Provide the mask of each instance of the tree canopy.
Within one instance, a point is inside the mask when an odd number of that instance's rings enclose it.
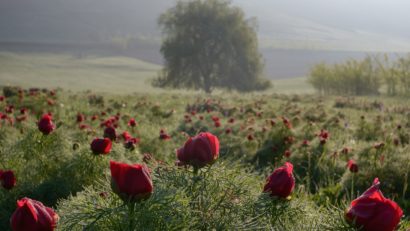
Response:
[[[215,88],[235,89],[239,91],[248,91],[265,89],[270,86],[270,82],[261,78],[263,67],[262,57],[259,52],[255,20],[246,20],[243,12],[240,8],[232,6],[229,1],[219,0],[194,0],[190,1],[179,1],[176,6],[168,10],[159,17],[159,24],[164,35],[161,51],[164,57],[165,65],[160,75],[154,81],[154,86],[178,88],[202,89],[209,94]]]

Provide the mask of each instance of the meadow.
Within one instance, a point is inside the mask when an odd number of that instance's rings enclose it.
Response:
[[[161,66],[133,58],[118,56],[88,56],[80,57],[66,52],[56,53],[0,52],[0,61],[1,65],[0,74],[0,86],[9,86],[57,88],[58,87],[75,92],[90,90],[97,92],[103,92],[117,94],[131,94],[135,92],[152,93],[162,93],[171,91],[152,87],[150,83],[151,79],[157,76]],[[272,80],[274,87],[266,93],[294,93],[305,94],[314,92],[313,87],[308,84],[305,77],[295,77],[297,78],[279,79]],[[172,91],[171,92],[180,93],[183,91]]]
[[[148,81],[159,70],[158,66],[120,57],[105,58],[89,57],[80,59],[58,54],[32,56],[7,53],[0,53],[0,84],[4,86],[1,100],[0,171],[12,170],[16,184],[6,185],[3,178],[0,193],[0,230],[9,230],[11,216],[17,210],[16,201],[26,197],[36,200],[53,209],[59,217],[56,230],[344,230],[358,230],[354,220],[346,219],[351,202],[370,188],[397,203],[403,211],[397,230],[408,230],[410,207],[409,176],[410,166],[410,107],[408,99],[388,97],[321,97],[313,94],[312,88],[301,78],[275,82],[275,88],[266,92],[249,94],[228,93],[221,91],[208,95],[196,92],[158,90],[149,86]],[[110,165],[110,160],[125,163],[146,165],[152,182],[152,189],[149,195],[134,199],[125,199]],[[186,141],[202,132],[209,132],[219,139],[219,148],[212,161],[202,166],[181,163],[180,148],[188,145]],[[279,196],[264,190],[269,175],[291,162],[294,187],[287,195]],[[111,139],[112,147],[97,153],[92,144],[97,137]],[[381,218],[372,213],[378,209],[371,209],[370,223],[389,220],[390,213]],[[45,116],[49,126],[44,128],[41,121]]]

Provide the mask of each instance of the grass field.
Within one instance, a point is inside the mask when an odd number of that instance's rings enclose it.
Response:
[[[65,54],[29,53],[12,53],[2,52],[0,55],[0,85],[5,86],[12,85],[16,85],[24,87],[42,87],[53,88],[60,87],[67,90],[78,91],[91,90],[97,92],[108,92],[116,94],[127,94],[137,92],[156,92],[160,93],[166,91],[161,89],[153,88],[150,84],[150,80],[156,76],[161,66],[146,62],[136,59],[124,57],[101,57],[91,56],[79,58],[71,55]],[[313,92],[313,88],[305,82],[305,78],[300,77],[288,79],[273,80],[274,89],[269,89],[266,93],[296,93],[300,94]]]
[[[148,81],[155,76],[160,66],[125,57],[75,57],[64,54],[24,54],[0,53],[0,85],[16,85],[24,88],[2,88],[0,102],[0,230],[10,230],[10,220],[17,224],[24,224],[24,217],[11,215],[16,211],[27,211],[16,206],[16,201],[26,197],[42,202],[45,206],[52,207],[59,216],[57,230],[99,230],[103,231],[152,230],[330,230],[356,231],[359,225],[346,217],[352,201],[371,187],[372,198],[367,194],[361,197],[355,217],[365,213],[367,227],[383,224],[391,226],[382,231],[407,231],[410,227],[410,169],[410,107],[408,99],[379,96],[366,97],[320,96],[312,94],[312,89],[303,77],[273,81],[275,88],[261,93],[242,94],[218,90],[211,95],[192,91],[169,91],[152,88]],[[120,179],[110,167],[110,160],[130,164],[143,164],[148,166],[144,180],[125,169]],[[202,132],[210,132],[218,138],[199,141],[188,140]],[[110,146],[93,145],[96,137],[105,137]],[[128,186],[146,185],[147,179],[152,185],[141,191],[132,190]],[[379,195],[380,191],[402,209],[391,209],[391,203]],[[26,87],[61,88],[56,90],[30,91]],[[289,172],[282,174],[285,166]],[[348,164],[355,164],[356,169]]]
[[[30,54],[0,53],[0,85],[17,85],[25,87],[43,87],[52,88],[59,87],[70,90],[75,91],[91,90],[101,92],[121,93],[142,92],[152,91],[152,87],[148,83],[149,79],[155,76],[160,68],[160,66],[135,59],[122,57],[89,57],[79,58],[64,54]]]

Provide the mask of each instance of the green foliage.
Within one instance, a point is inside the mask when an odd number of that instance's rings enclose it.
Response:
[[[60,225],[61,230],[140,230],[199,230],[293,230],[297,228],[304,228],[310,230],[351,230],[344,220],[342,209],[335,208],[318,207],[306,197],[296,198],[289,201],[285,200],[275,199],[261,193],[261,179],[254,175],[248,173],[239,167],[228,167],[224,162],[200,171],[199,175],[195,175],[190,170],[165,167],[160,167],[155,170],[154,178],[155,192],[149,199],[135,204],[132,208],[134,212],[130,214],[130,204],[122,202],[119,197],[111,192],[108,180],[87,188],[75,197],[71,197],[59,203],[59,214],[63,216]]]
[[[323,63],[315,65],[310,72],[309,81],[320,94],[351,95],[373,95],[378,94],[382,86],[386,86],[387,95],[393,96],[397,95],[410,96],[410,55],[396,58],[393,62],[389,59],[388,55],[371,57],[369,56],[362,60],[349,60],[341,64],[334,64],[332,65]]]
[[[326,65],[328,64],[322,63],[317,65],[312,68],[310,74],[309,81],[320,94],[352,95],[372,95],[379,94],[379,89],[381,85],[380,77],[378,76],[376,68],[373,63],[371,58],[368,57],[360,61],[350,60],[342,64]]]
[[[159,22],[165,36],[161,49],[165,62],[165,67],[159,77],[153,82],[155,86],[164,87],[202,89],[209,94],[214,88],[219,87],[242,91],[263,90],[270,85],[268,81],[259,78],[263,68],[261,56],[258,52],[258,42],[255,30],[254,20],[246,20],[243,12],[240,8],[231,6],[228,1],[220,0],[195,0],[191,1],[179,1],[176,6],[161,15]]]

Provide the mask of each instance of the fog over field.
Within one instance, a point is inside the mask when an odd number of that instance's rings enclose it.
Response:
[[[403,0],[384,1],[380,0],[362,0],[358,1],[350,0],[338,1],[316,0],[305,1],[291,0],[286,1],[270,0],[251,1],[247,0],[234,0],[233,4],[243,8],[248,17],[257,17],[259,24],[259,36],[263,46],[273,47],[367,51],[408,51],[410,47],[410,27],[408,23],[409,17],[407,11],[410,7],[410,2]],[[154,1],[146,0],[72,0],[68,1],[60,0],[0,0],[0,41],[83,42],[91,42],[109,40],[117,36],[150,37],[159,37],[159,32],[156,22],[159,14],[174,4],[175,0],[158,0]]]
[[[363,58],[367,53],[382,52],[397,53],[410,51],[410,26],[407,22],[410,18],[406,11],[410,8],[410,1],[401,0],[384,1],[380,0],[345,0],[341,1],[315,0],[306,1],[290,0],[285,1],[271,0],[232,0],[233,4],[242,8],[248,18],[257,18],[259,43],[266,65],[266,76],[272,79],[305,76],[312,65],[322,61],[337,62],[350,58]],[[167,9],[175,4],[176,0],[69,0],[0,0],[0,51],[47,51],[56,49],[70,51],[76,50],[98,52],[100,54],[133,57],[158,64],[162,64],[162,58],[159,52],[161,36],[157,23],[158,16]],[[105,47],[88,47],[72,48],[80,45],[106,44],[131,38],[138,38],[137,48],[119,52]]]

